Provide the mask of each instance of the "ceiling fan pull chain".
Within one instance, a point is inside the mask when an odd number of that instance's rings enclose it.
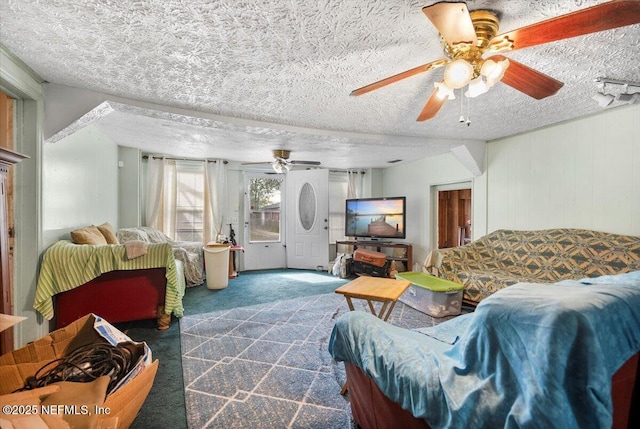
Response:
[[[471,125],[470,114],[470,101],[471,97],[467,97],[467,114],[466,125],[469,126]]]
[[[464,105],[463,96],[463,91],[461,87],[460,90],[460,97],[459,95],[460,103],[460,114],[459,123],[464,123],[465,119],[463,109]]]

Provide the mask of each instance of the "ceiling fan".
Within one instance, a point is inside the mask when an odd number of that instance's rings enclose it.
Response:
[[[354,90],[350,95],[358,96],[429,70],[445,67],[442,81],[433,83],[435,88],[418,117],[417,121],[425,121],[434,118],[447,99],[455,99],[454,90],[468,86],[465,96],[475,97],[488,91],[491,86],[500,81],[525,94],[539,100],[555,94],[564,84],[556,79],[500,54],[502,52],[511,51],[634,24],[640,23],[640,0],[614,0],[543,21],[498,35],[499,19],[497,14],[490,10],[469,11],[465,2],[438,2],[422,8],[423,12],[440,33],[445,57],[400,73]]]
[[[271,164],[273,170],[277,173],[285,173],[289,171],[294,165],[304,165],[317,166],[321,164],[320,162],[316,161],[309,161],[289,160],[290,155],[291,151],[289,150],[275,149],[271,151],[275,160],[268,162],[260,162],[242,163],[242,165],[248,165]]]

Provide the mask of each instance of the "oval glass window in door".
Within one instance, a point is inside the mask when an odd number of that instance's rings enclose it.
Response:
[[[306,231],[310,231],[313,227],[316,219],[317,211],[316,193],[313,187],[310,183],[305,183],[302,187],[300,191],[298,204],[299,206],[299,219],[301,224]]]

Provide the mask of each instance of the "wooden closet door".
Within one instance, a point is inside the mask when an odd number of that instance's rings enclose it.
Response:
[[[0,303],[0,313],[13,315],[13,297],[11,243],[10,232],[13,228],[12,194],[13,184],[11,173],[11,166],[28,157],[10,150],[14,143],[13,126],[13,100],[0,92],[0,283],[1,298]],[[13,350],[13,328],[8,328],[0,333],[0,355]]]
[[[9,168],[12,164],[9,158],[11,155],[10,151],[0,147],[0,276],[2,296],[0,303],[0,313],[13,315],[12,295],[13,287],[9,259],[9,242],[7,198],[8,182],[7,177]],[[12,350],[13,346],[13,332],[12,327],[0,332],[0,355]]]

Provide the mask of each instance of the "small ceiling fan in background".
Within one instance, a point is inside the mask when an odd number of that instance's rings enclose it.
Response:
[[[276,173],[286,173],[293,167],[291,166],[300,165],[317,166],[321,164],[320,162],[316,161],[311,161],[289,160],[291,150],[275,149],[271,151],[275,160],[268,162],[260,162],[242,163],[242,165],[253,165],[270,164]]]
[[[530,47],[569,38],[640,23],[640,0],[615,0],[543,21],[498,35],[499,21],[497,13],[491,10],[477,10],[469,12],[465,2],[439,2],[423,8],[423,12],[440,33],[445,57],[381,80],[352,91],[350,95],[359,96],[420,73],[445,66],[443,81],[433,83],[435,88],[417,119],[423,121],[434,118],[447,99],[455,99],[454,90],[468,86],[465,96],[475,97],[488,91],[491,86],[500,81],[533,98],[540,99],[553,95],[563,86],[561,82],[514,60],[508,59],[499,53]]]

